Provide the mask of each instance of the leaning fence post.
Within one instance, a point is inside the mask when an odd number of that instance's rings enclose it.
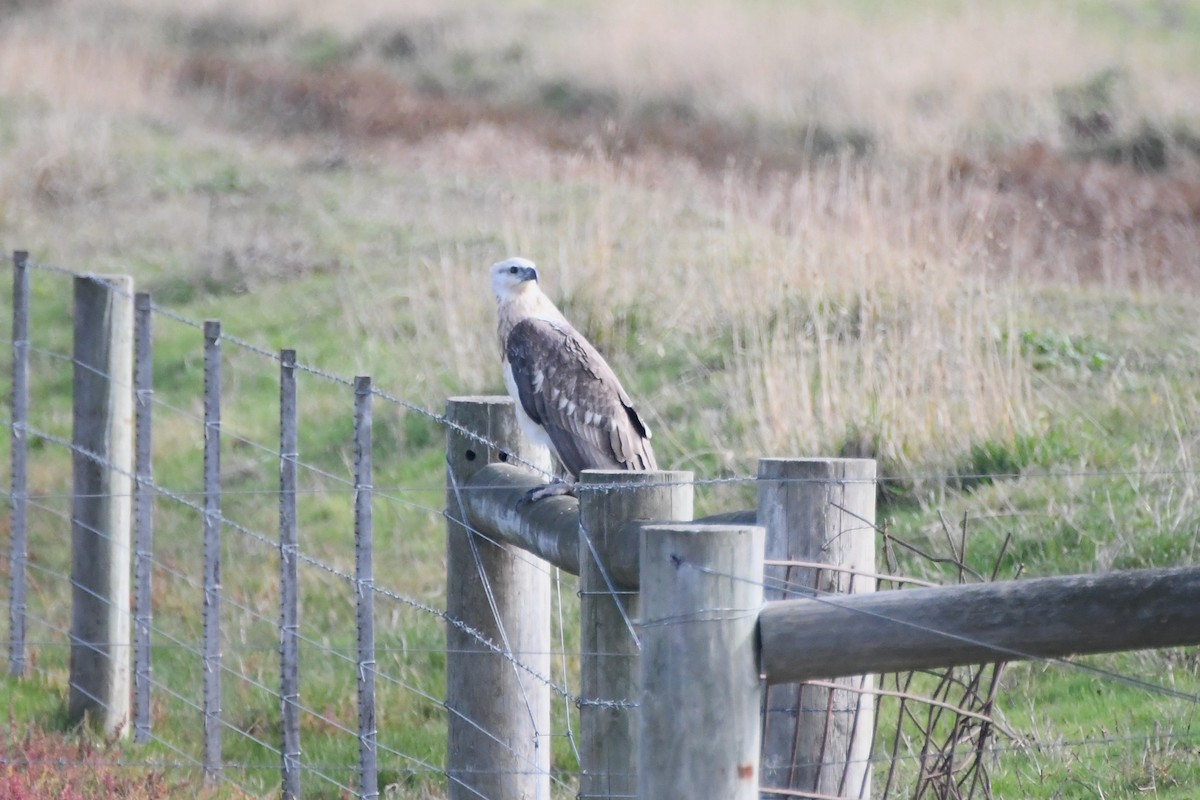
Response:
[[[137,743],[149,741],[151,723],[150,704],[152,596],[153,489],[152,480],[152,402],[153,392],[151,323],[152,311],[150,294],[138,292],[135,297],[135,387],[136,412],[135,435],[135,473],[136,484],[134,592],[135,606],[134,651],[134,737]]]
[[[25,669],[25,593],[27,550],[26,525],[27,500],[26,469],[28,444],[26,431],[28,404],[28,309],[29,303],[28,252],[16,250],[13,254],[13,291],[10,452],[11,460],[10,530],[9,654],[9,674],[14,677],[23,677]]]
[[[551,569],[544,561],[510,546],[488,540],[467,526],[460,493],[471,476],[484,466],[516,456],[524,461],[540,458],[547,467],[546,454],[530,446],[520,435],[511,399],[504,397],[453,397],[447,403],[447,623],[446,706],[448,710],[448,796],[453,800],[488,798],[550,798],[550,690],[547,681],[550,671]]]
[[[875,554],[875,461],[867,459],[806,459],[760,459],[757,522],[766,528],[765,595],[770,600],[834,593],[874,592]],[[875,710],[871,675],[836,680],[847,688],[834,690],[805,684],[772,685],[764,695],[763,724],[762,784],[765,797],[775,788],[849,798],[870,797],[870,759]]]
[[[280,620],[281,792],[284,800],[297,800],[300,796],[300,757],[298,647],[299,632],[298,615],[298,551],[296,501],[298,446],[296,373],[296,350],[285,349],[280,352],[280,445],[279,461],[280,481],[279,511],[280,525],[279,554],[280,584]]]
[[[72,597],[69,716],[76,721],[90,713],[107,734],[127,734],[130,717],[130,594],[132,490],[133,280],[127,276],[80,276],[75,279],[73,422]]]
[[[357,666],[359,765],[358,797],[367,800],[378,798],[376,701],[375,692],[374,583],[373,574],[373,483],[371,381],[370,377],[358,376],[354,380],[355,402],[354,420],[355,442],[355,490],[356,613],[358,646]]]
[[[219,779],[222,771],[221,714],[220,577],[220,530],[221,526],[220,465],[221,326],[217,320],[207,320],[204,325],[204,446],[203,585],[203,719],[204,737],[203,760],[205,781],[210,783]]]
[[[764,529],[758,526],[711,525],[650,523],[642,528],[641,563],[642,638],[638,799],[647,800],[666,798],[721,798],[725,800],[757,800],[761,694],[756,637],[758,615],[763,604],[762,575]]]
[[[585,470],[581,476],[580,501],[580,576],[581,620],[579,798],[628,798],[637,791],[639,644],[632,627],[639,614],[638,587],[619,586],[612,581],[612,562],[639,553],[639,529],[627,523],[638,520],[691,520],[693,515],[693,474],[688,471],[637,472]]]

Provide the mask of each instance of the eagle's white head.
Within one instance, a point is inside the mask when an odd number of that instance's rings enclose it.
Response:
[[[537,268],[533,262],[525,258],[513,257],[493,264],[490,270],[491,285],[497,301],[498,327],[501,348],[503,352],[509,331],[519,320],[530,317],[542,319],[570,327],[566,320],[551,300],[539,289]]]
[[[502,302],[516,298],[520,294],[537,286],[538,276],[535,264],[526,258],[513,257],[493,264],[490,271],[492,289],[498,301]]]

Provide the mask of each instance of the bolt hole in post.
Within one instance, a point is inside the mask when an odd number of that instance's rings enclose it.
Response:
[[[467,523],[463,487],[507,450],[520,459],[538,459],[539,453],[522,441],[510,398],[451,398],[447,404],[448,433],[447,494],[447,593],[446,602],[447,624],[446,701],[448,716],[447,800],[479,800],[483,798],[521,798],[549,800],[551,793],[550,750],[544,737],[550,729],[550,689],[543,677],[551,672],[551,572],[544,562],[476,531]],[[490,443],[489,447],[470,448],[462,431],[469,431]]]

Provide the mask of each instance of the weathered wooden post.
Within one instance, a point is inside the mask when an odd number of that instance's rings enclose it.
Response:
[[[447,617],[448,794],[452,800],[486,798],[550,798],[550,686],[538,676],[550,675],[551,568],[542,560],[511,546],[493,542],[467,528],[460,492],[469,478],[484,466],[516,456],[526,462],[549,455],[528,445],[520,434],[511,400],[505,397],[451,397],[447,405]]]
[[[757,522],[766,528],[765,596],[770,600],[831,594],[873,592],[875,579],[854,573],[875,574],[875,461],[867,459],[813,459],[760,459]],[[835,690],[803,684],[770,686],[764,695],[763,720],[762,785],[766,796],[772,787],[840,797],[868,798],[870,790],[870,753],[874,727],[874,702],[871,675],[838,679],[847,688]]]
[[[581,687],[580,714],[580,786],[578,795],[581,799],[633,797],[637,789],[639,646],[633,628],[639,612],[637,586],[618,585],[613,579],[614,573],[637,574],[629,565],[636,565],[640,547],[638,527],[628,523],[639,520],[691,520],[693,515],[693,474],[687,471],[638,472],[588,470],[581,475],[580,508]]]
[[[764,530],[758,526],[678,524],[650,524],[643,528],[641,549],[642,655],[641,662],[639,800],[719,798],[723,800],[757,800],[759,792],[760,717],[761,689],[756,638],[758,615],[763,604],[762,575]]]
[[[133,452],[133,280],[127,276],[79,276],[75,280],[73,423],[72,596],[69,714],[74,721],[90,714],[107,735],[128,733],[130,718],[130,588]]]

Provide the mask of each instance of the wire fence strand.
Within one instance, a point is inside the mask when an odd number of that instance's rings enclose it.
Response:
[[[327,666],[352,686],[358,650],[346,637],[348,597],[361,588],[379,602],[374,615],[417,623],[382,634],[366,664],[402,715],[459,719],[519,757],[513,771],[536,772],[543,768],[516,746],[431,691],[424,675],[447,657],[444,634],[450,628],[554,696],[558,712],[550,730],[535,730],[539,741],[562,743],[548,781],[558,795],[575,789],[568,765],[581,760],[577,716],[581,707],[636,708],[626,697],[585,697],[573,687],[580,658],[607,658],[607,653],[582,653],[572,644],[577,603],[560,570],[521,550],[514,557],[552,578],[554,640],[546,652],[515,652],[503,625],[494,639],[438,606],[445,596],[421,575],[381,573],[365,588],[352,571],[346,536],[337,548],[314,539],[295,548],[308,607],[296,634],[304,655],[301,666]],[[768,715],[847,714],[857,719],[865,698],[891,704],[894,719],[873,718],[875,744],[863,761],[887,771],[875,784],[883,795],[989,797],[987,760],[1014,753],[1195,742],[1191,727],[1117,736],[1034,742],[995,712],[1002,662],[1018,659],[1123,686],[1160,702],[1180,703],[1193,720],[1200,693],[1140,674],[1076,659],[1037,657],[1018,648],[990,646],[997,664],[885,677],[886,686],[810,681],[805,686],[829,691],[823,704],[806,695],[764,709]],[[269,656],[279,652],[277,586],[255,573],[255,567],[280,556],[280,540],[267,530],[260,507],[280,489],[253,485],[259,474],[220,489],[227,502],[215,513],[204,503],[205,493],[187,474],[161,478],[146,483],[160,515],[210,516],[221,532],[227,579],[221,587],[221,674],[234,679],[221,690],[226,701],[242,702],[250,712],[292,701],[303,716],[303,727],[349,743],[362,735],[329,685],[301,684],[300,696],[285,697],[270,680]],[[205,588],[191,534],[170,536],[159,520],[155,553],[144,554],[155,577],[156,608],[149,626],[150,650],[164,667],[149,675],[158,717],[189,718],[192,727],[212,711],[203,700],[187,696],[206,657],[194,607]],[[64,565],[63,531],[82,523],[58,504],[81,498],[45,472],[22,495],[34,513],[31,555],[24,566],[32,580],[23,618],[42,635],[22,637],[21,645],[34,655],[29,668],[47,682],[60,683],[76,640],[60,617],[73,588],[105,605],[113,601],[78,584]],[[935,576],[903,574],[888,555],[880,567],[850,568],[801,559],[768,560],[771,567],[834,573],[881,587],[935,587],[946,574],[959,583],[996,580],[1001,559],[983,567],[968,563],[965,522],[959,542],[950,523],[940,520],[945,543],[912,542],[836,503],[850,525],[880,539],[889,554],[901,549]],[[219,427],[222,448],[260,465],[286,458],[315,485],[295,487],[297,499],[351,501],[359,487],[343,455],[341,474],[334,454],[321,464],[267,442],[249,417],[238,425],[224,420]],[[253,796],[268,789],[284,755],[269,725],[243,723],[223,714],[215,717],[222,729],[238,741],[223,762],[219,780]],[[1167,479],[1195,488],[1198,471],[1189,463],[1158,469],[1023,470],[1000,474],[921,474],[844,480],[877,488],[899,483]],[[450,521],[470,532],[472,546],[503,544],[467,521],[465,493],[496,487],[462,484],[449,474],[452,503],[431,505],[420,496],[448,488],[422,479],[371,488],[374,502],[433,521]],[[413,775],[484,798],[469,781],[436,763],[436,758],[380,724],[376,742],[382,774]],[[13,432],[19,428],[38,458],[82,457],[136,480],[131,469],[76,444],[65,431],[69,418],[61,409],[37,414],[36,420],[2,420]],[[179,721],[148,731],[149,743],[172,754],[166,759],[103,755],[95,763],[121,768],[207,773],[199,742]],[[347,796],[360,796],[355,768],[304,748],[297,763],[306,775]],[[491,450],[498,444],[415,402],[371,386],[370,395]],[[764,576],[761,586],[816,603],[837,604],[837,595],[800,580]],[[46,345],[1,340],[11,348],[20,343],[48,375],[79,367],[73,356]],[[172,422],[204,427],[205,416],[157,391],[148,404]],[[253,376],[260,362],[278,368],[280,354],[222,330],[219,341],[248,356]],[[423,546],[401,530],[385,532],[375,546],[395,569],[405,567],[405,549]],[[707,487],[756,485],[758,474],[730,474],[646,485]],[[356,381],[315,365],[296,362],[295,370],[336,391],[353,390]],[[647,621],[625,614],[620,591],[606,571],[605,583],[634,639],[647,624],[680,624],[680,619]],[[202,333],[206,324],[152,302],[154,315]],[[879,620],[987,647],[989,643],[882,615]],[[555,479],[544,467],[508,452],[507,460],[541,479]],[[640,488],[636,483],[573,485],[576,494]],[[71,269],[30,261],[29,268],[68,279],[82,276]],[[495,597],[476,550],[479,573],[493,616],[499,621]],[[830,752],[822,764],[844,770],[856,760]],[[125,392],[134,388],[94,367],[87,369]],[[775,786],[778,796],[814,797],[815,793]],[[526,662],[533,655],[552,657],[549,672]],[[0,765],[36,765],[4,751]],[[590,537],[583,530],[581,544],[601,563]],[[526,696],[525,713],[535,719],[534,701]],[[710,607],[703,613],[718,616],[735,610]],[[105,531],[84,525],[88,534],[106,539]],[[94,277],[125,296],[123,287]],[[787,477],[794,484],[825,481]]]

